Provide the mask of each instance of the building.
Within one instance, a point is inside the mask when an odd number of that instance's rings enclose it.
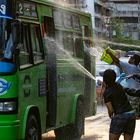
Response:
[[[123,28],[122,35],[124,35],[126,37],[130,37],[134,40],[139,40],[140,38],[140,0],[108,0],[110,6],[112,6],[113,10],[112,18],[113,17],[114,17],[119,19],[123,21]]]
[[[92,17],[93,28],[94,30],[94,35],[95,39],[107,39],[109,36],[108,26],[107,25],[108,19],[111,15],[112,10],[110,8],[105,2],[107,1],[105,0],[86,0],[86,7],[83,9],[86,11],[90,13],[91,13]]]

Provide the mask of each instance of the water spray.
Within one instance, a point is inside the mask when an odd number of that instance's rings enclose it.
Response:
[[[69,51],[65,50],[62,45],[61,45],[52,38],[46,38],[46,40],[49,40],[47,41],[57,44],[52,46],[57,46],[57,49],[62,52],[66,54],[69,59],[73,62],[73,66],[78,70],[85,74],[86,75],[90,78],[94,80],[96,80],[96,78],[86,69],[75,59],[73,58]],[[49,49],[53,49],[53,50],[50,51],[54,51],[55,50],[54,49],[55,48],[51,48]],[[88,52],[93,55],[90,51]]]

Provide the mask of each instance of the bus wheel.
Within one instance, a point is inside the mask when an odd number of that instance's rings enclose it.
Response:
[[[75,139],[77,140],[81,138],[81,137],[84,133],[84,115],[83,102],[80,98],[77,103],[77,106],[75,119],[75,123],[67,126],[65,126],[61,128],[59,128],[55,130],[56,140],[75,140]]]
[[[75,123],[70,126],[71,135],[74,139],[77,138],[75,139],[80,139],[81,137],[84,133],[84,123],[85,119],[83,101],[80,99],[78,99],[77,104],[76,114],[75,119]]]
[[[25,140],[41,140],[41,129],[37,119],[35,116],[36,115],[31,115],[33,114],[29,115],[27,122],[26,131]]]

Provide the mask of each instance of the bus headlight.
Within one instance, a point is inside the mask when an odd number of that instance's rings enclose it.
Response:
[[[16,109],[16,103],[14,102],[2,102],[4,103],[0,103],[0,111],[12,111]]]
[[[0,98],[0,114],[1,114],[5,113],[3,114],[7,113],[5,114],[9,113],[7,114],[12,113],[16,113],[17,111],[17,99],[5,99],[1,100]]]

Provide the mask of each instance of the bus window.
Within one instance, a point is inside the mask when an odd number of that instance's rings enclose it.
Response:
[[[22,66],[27,65],[28,65],[32,64],[30,56],[30,51],[31,53],[29,46],[30,46],[29,41],[30,43],[29,39],[30,41],[29,32],[29,28],[28,24],[23,24],[22,29],[22,33],[21,33],[23,40],[22,39],[22,44],[23,44],[20,49],[20,65],[22,69]]]
[[[0,61],[2,60],[4,61],[13,62],[13,54],[14,44],[16,40],[15,33],[16,35],[15,30],[16,29],[12,26],[13,24],[11,19],[0,18]]]
[[[47,37],[52,37],[53,39],[55,35],[55,31],[54,22],[53,18],[49,17],[45,16],[47,17],[44,17],[44,24],[45,30]]]
[[[64,26],[67,28],[72,28],[72,18],[70,13],[68,13],[64,12],[63,14]]]
[[[56,52],[59,54],[63,54],[65,53],[61,50],[64,48],[63,43],[63,32],[61,31],[56,31],[55,34],[55,38],[57,45],[57,46],[56,50],[57,48]]]
[[[84,42],[87,48],[91,47],[91,45],[90,47],[91,43],[90,39],[91,33],[88,26],[83,26],[84,34]]]
[[[42,40],[41,38],[40,27],[39,25],[38,25],[31,25],[30,28],[31,36],[31,40],[33,55],[33,59],[35,64],[39,62],[41,61],[39,60],[43,60],[43,56],[42,43],[41,39]]]
[[[62,12],[58,10],[55,9],[53,13],[55,26],[63,26]]]
[[[78,29],[80,29],[80,24],[79,17],[74,15],[72,15],[72,24],[73,28]]]
[[[82,34],[75,34],[74,37],[75,35],[74,44],[74,49],[76,57],[82,57],[83,55],[82,56],[83,52],[82,39]]]
[[[71,53],[69,54],[74,55],[74,49],[73,45],[74,47],[74,42],[73,35],[70,33],[66,33],[65,31],[64,36],[64,49],[68,51],[68,53]]]

